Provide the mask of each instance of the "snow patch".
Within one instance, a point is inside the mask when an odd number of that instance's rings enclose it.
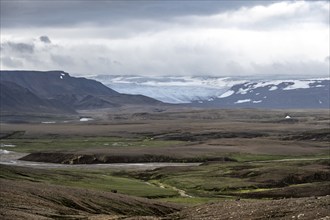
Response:
[[[92,118],[83,117],[82,119],[81,117],[79,121],[81,122],[85,122],[95,120]]]
[[[288,115],[284,118],[287,119],[291,119],[291,116]]]
[[[43,122],[40,123],[44,124],[55,124],[57,122],[53,121],[47,121]]]
[[[60,79],[63,79],[63,76],[61,74]]]
[[[232,90],[228,90],[228,91],[219,96],[219,98],[223,98],[228,97],[234,94],[235,92]]]
[[[251,99],[246,99],[242,100],[239,100],[235,102],[235,104],[246,103],[247,102],[251,102]]]
[[[244,88],[240,88],[236,93],[237,94],[247,94],[247,93],[249,89],[250,88],[242,89]]]
[[[268,90],[270,91],[274,91],[278,89],[278,87],[277,86],[273,86]]]
[[[253,103],[261,103],[263,101],[261,100],[256,100],[258,101],[253,101]]]
[[[10,154],[11,152],[11,151],[0,149],[0,155],[3,154]]]
[[[290,85],[285,88],[283,88],[283,90],[287,90],[302,89],[306,89],[311,88],[310,84],[315,82],[316,81],[298,80],[292,80],[291,82],[290,80]]]
[[[5,144],[1,143],[0,146],[3,147],[16,147],[16,145],[12,144]]]

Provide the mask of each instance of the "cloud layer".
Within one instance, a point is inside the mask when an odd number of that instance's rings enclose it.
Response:
[[[126,12],[126,16],[113,13],[112,20],[107,22],[101,15],[107,12],[107,8],[97,9],[100,15],[89,21],[83,18],[80,20],[74,15],[66,25],[61,22],[51,22],[54,17],[50,16],[44,21],[33,21],[33,17],[29,18],[32,26],[23,23],[19,25],[10,19],[10,13],[1,16],[1,20],[5,19],[1,33],[1,69],[34,69],[38,70],[61,69],[77,75],[92,74],[130,74],[153,75],[213,75],[217,76],[262,75],[266,77],[272,75],[297,75],[312,76],[329,75],[329,1],[301,1],[279,2],[256,5],[238,5],[236,1],[236,5],[229,5],[225,8],[215,7],[215,2],[211,2],[209,7],[203,7],[200,12],[194,8],[189,10],[183,7],[179,11],[171,11],[173,3],[160,3],[141,5],[137,9],[140,13],[135,11],[131,8],[133,14],[129,16],[129,2],[123,2],[121,6],[117,6],[119,11]],[[169,15],[161,10],[170,11]],[[63,8],[69,10],[72,5]],[[70,15],[64,12],[63,17]],[[109,5],[115,3],[106,1]]]

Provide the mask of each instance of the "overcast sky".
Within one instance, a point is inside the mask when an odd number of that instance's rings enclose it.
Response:
[[[111,74],[122,75],[203,75],[224,76],[257,75],[267,77],[276,74],[302,76],[329,76],[329,29],[330,5],[329,1],[183,1],[111,1],[73,0],[69,1],[35,0],[1,0],[1,69],[56,70],[63,70],[73,75]]]

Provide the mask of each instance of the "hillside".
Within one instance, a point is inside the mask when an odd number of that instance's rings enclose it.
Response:
[[[7,112],[13,112],[11,113],[20,112],[29,112],[52,113],[71,113],[69,114],[76,113],[74,109],[68,106],[64,105],[60,102],[54,99],[47,99],[41,98],[36,95],[27,89],[13,82],[1,81],[0,84],[0,107],[2,112],[6,111]]]
[[[1,93],[2,91],[1,104],[1,109],[10,111],[14,110],[18,112],[46,112],[51,113],[55,112],[60,113],[68,112],[72,113],[76,110],[91,109],[108,108],[117,107],[129,104],[138,105],[156,105],[162,103],[154,99],[139,95],[128,95],[119,93],[109,88],[97,81],[84,78],[71,77],[69,74],[62,71],[50,71],[46,72],[36,71],[0,71]]]

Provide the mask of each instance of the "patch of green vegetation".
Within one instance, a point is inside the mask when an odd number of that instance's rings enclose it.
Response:
[[[258,154],[238,153],[230,153],[225,156],[227,156],[236,160],[239,162],[260,161],[269,161],[276,160],[295,159],[329,159],[329,153],[325,151],[323,154],[303,155],[276,155],[262,154]]]
[[[50,183],[57,185],[71,186],[89,189],[93,189],[103,191],[115,191],[124,194],[149,198],[154,198],[173,197],[179,195],[175,190],[168,188],[161,188],[140,180],[132,178],[114,176],[111,171],[99,170],[81,170],[77,169],[67,170],[53,170],[31,169],[15,167],[10,167],[1,165],[1,169],[0,178],[15,180],[19,180]]]
[[[235,191],[238,193],[245,193],[260,192],[267,191],[273,189],[271,188],[259,188],[255,189],[245,189]]]
[[[127,147],[163,147],[175,145],[180,145],[185,143],[181,141],[168,141],[145,139],[134,139],[114,137],[97,137],[75,138],[59,138],[53,137],[55,138],[25,139],[19,139],[15,138],[11,139],[1,139],[1,144],[13,144],[17,146],[10,149],[19,152],[25,152],[23,153],[58,151],[73,152],[78,150],[91,149],[106,149],[120,147],[120,148]]]
[[[311,190],[305,195],[313,195],[317,190],[317,183],[329,181],[328,169],[329,167],[328,160],[290,160],[278,162],[277,161],[259,162],[226,162],[212,163],[198,167],[182,168],[178,167],[174,168],[161,168],[151,171],[146,171],[142,173],[134,172],[126,174],[134,176],[159,185],[161,184],[167,188],[174,187],[184,191],[187,195],[198,198],[214,198],[226,196],[239,196],[245,194],[251,194],[262,193],[266,198],[269,192],[269,198],[276,192],[280,192],[283,187],[296,185],[296,187],[306,184],[310,184],[310,188],[315,188],[315,190]],[[182,200],[189,200],[188,197]]]

